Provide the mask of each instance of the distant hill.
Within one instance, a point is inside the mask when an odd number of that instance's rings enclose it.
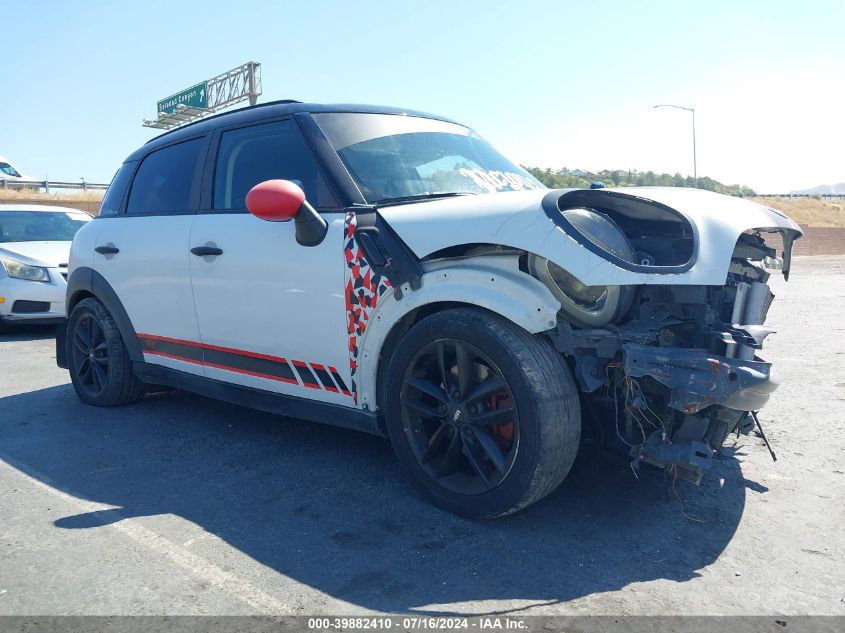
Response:
[[[650,186],[693,187],[694,178],[679,174],[657,173],[650,171],[642,172],[630,170],[605,170],[597,172],[591,172],[583,170],[563,168],[556,170],[525,167],[533,176],[550,188],[585,188],[595,181],[602,181],[607,187]],[[747,186],[737,184],[727,185],[705,176],[698,178],[698,188],[734,196],[754,196],[755,192]]]
[[[809,197],[796,198],[784,197],[755,197],[755,201],[774,208],[785,213],[799,224],[817,227],[845,227],[845,205],[837,200],[816,199]]]
[[[793,191],[789,193],[804,195],[820,195],[841,194],[845,194],[845,181],[831,185],[820,185],[809,189]]]

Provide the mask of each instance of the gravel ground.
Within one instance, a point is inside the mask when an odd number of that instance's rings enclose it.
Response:
[[[0,614],[350,614],[382,611],[424,614],[845,614],[845,436],[842,431],[845,414],[845,325],[840,312],[845,303],[845,258],[797,258],[791,282],[772,280],[777,298],[768,321],[780,330],[768,340],[765,356],[774,361],[784,382],[761,417],[779,460],[774,464],[758,437],[742,437],[725,451],[699,488],[682,481],[673,488],[659,472],[646,471],[636,480],[624,459],[592,449],[582,452],[575,471],[552,496],[516,516],[488,523],[463,520],[428,505],[400,476],[387,442],[367,435],[268,415],[179,392],[150,397],[137,405],[107,410],[88,407],[76,400],[66,372],[55,367],[51,331],[32,327],[0,338]]]

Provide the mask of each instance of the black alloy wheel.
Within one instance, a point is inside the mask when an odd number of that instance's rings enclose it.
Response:
[[[441,339],[424,347],[412,361],[405,374],[401,396],[403,429],[421,467],[444,488],[462,495],[483,494],[496,488],[511,470],[519,449],[519,418],[511,389],[502,373],[491,359],[474,345],[457,339]]]
[[[109,347],[103,332],[103,327],[93,313],[85,313],[77,322],[73,332],[72,345],[72,366],[77,376],[80,389],[90,398],[96,398],[101,395],[107,386],[109,371]]]
[[[100,406],[112,406],[130,403],[141,399],[149,388],[135,376],[131,360],[114,318],[100,301],[93,297],[87,297],[76,304],[70,314],[67,325],[66,350],[71,380],[78,396],[85,403]]]
[[[545,336],[531,333],[494,312],[471,307],[454,307],[437,312],[419,320],[398,339],[379,381],[379,401],[385,427],[402,469],[434,503],[453,512],[473,518],[495,518],[515,512],[548,495],[565,478],[577,454],[580,435],[580,409],[577,389],[565,360]]]

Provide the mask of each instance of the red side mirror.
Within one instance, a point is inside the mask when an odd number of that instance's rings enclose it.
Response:
[[[261,219],[271,221],[289,221],[297,215],[305,200],[305,195],[302,189],[292,181],[277,179],[264,181],[254,186],[248,193],[245,200],[247,208],[252,214]]]

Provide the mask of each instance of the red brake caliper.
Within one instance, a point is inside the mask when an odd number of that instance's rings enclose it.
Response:
[[[490,427],[491,433],[499,445],[504,450],[508,450],[512,447],[514,431],[514,425],[512,421],[502,424]],[[505,392],[499,392],[494,394],[490,398],[490,409],[494,410],[503,406],[507,406],[510,400],[509,395]]]

